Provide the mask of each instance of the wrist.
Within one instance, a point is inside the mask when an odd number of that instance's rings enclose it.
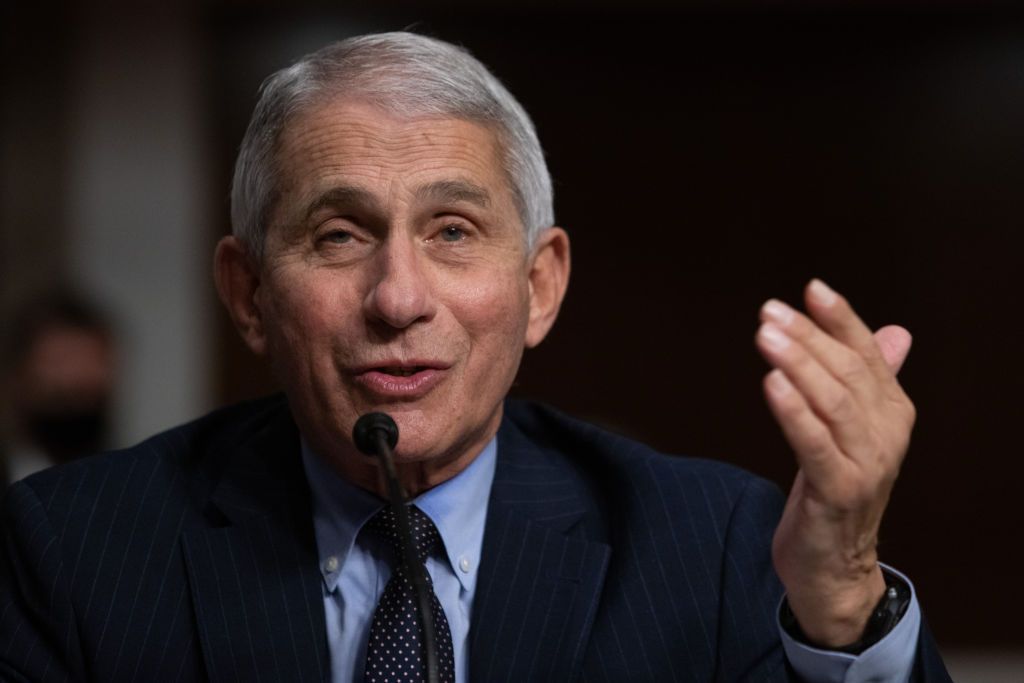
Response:
[[[780,607],[779,620],[782,627],[794,640],[810,646],[853,655],[859,655],[884,639],[901,623],[912,602],[913,592],[909,584],[896,572],[884,571],[885,591],[882,598],[876,604],[859,639],[847,645],[839,646],[825,646],[811,641],[804,633],[789,606],[788,601],[784,598]]]
[[[886,592],[886,583],[881,568],[877,565],[858,580],[846,579],[821,585],[807,585],[787,586],[786,602],[803,637],[810,644],[826,649],[843,649],[861,640],[873,612]]]

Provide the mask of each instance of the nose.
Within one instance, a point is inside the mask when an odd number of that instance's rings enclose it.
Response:
[[[384,241],[376,254],[373,280],[364,302],[364,312],[369,319],[378,321],[394,329],[404,329],[419,321],[430,321],[436,312],[436,305],[427,274],[424,269],[423,256],[419,253],[414,242],[397,236]]]

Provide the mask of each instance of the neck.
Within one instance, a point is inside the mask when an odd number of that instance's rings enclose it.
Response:
[[[440,464],[434,461],[424,461],[401,463],[396,461],[395,468],[399,483],[406,496],[410,500],[430,489],[435,487],[456,476],[468,467],[479,454],[479,449],[470,455]],[[372,465],[372,483],[367,476],[361,480],[349,479],[359,486],[385,499],[389,499],[389,489],[383,465],[375,459]]]
[[[453,455],[428,457],[415,460],[405,460],[398,454],[395,458],[395,468],[399,483],[407,498],[412,499],[456,476],[468,467],[479,455],[495,434],[491,434],[467,448],[458,449]],[[385,500],[389,499],[389,489],[383,464],[377,457],[370,457],[357,453],[348,453],[328,458],[328,463],[337,474],[351,483]]]

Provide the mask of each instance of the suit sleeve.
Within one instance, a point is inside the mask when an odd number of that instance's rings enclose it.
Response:
[[[9,488],[3,501],[2,548],[0,555],[0,681],[52,681],[79,680],[83,678],[75,617],[70,598],[64,587],[67,581],[60,542],[52,527],[43,505],[31,487],[22,481]]]

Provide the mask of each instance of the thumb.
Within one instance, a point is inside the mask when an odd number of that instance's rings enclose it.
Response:
[[[895,325],[890,325],[881,328],[874,333],[875,340],[886,363],[894,374],[899,372],[909,352],[912,342],[912,336],[905,328]]]

